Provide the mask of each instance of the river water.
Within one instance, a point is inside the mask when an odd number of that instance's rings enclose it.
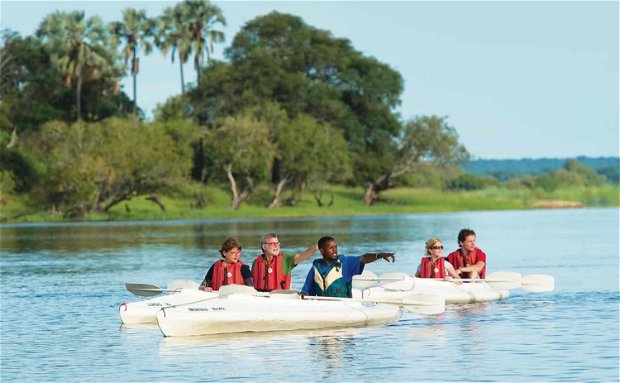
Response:
[[[620,379],[619,316],[619,210],[615,208],[595,209],[514,211],[268,220],[221,220],[156,222],[0,225],[0,251],[1,255],[0,378],[1,382],[170,381],[391,381],[593,381],[616,382]],[[423,242],[432,236],[442,238],[448,252],[456,248],[456,235],[463,226],[476,229],[478,246],[488,254],[488,273],[500,270],[553,275],[556,280],[554,293],[535,293],[513,290],[506,301],[448,307],[445,313],[431,317],[405,313],[398,323],[387,326],[305,332],[249,334],[208,337],[164,338],[156,326],[120,326],[118,304],[139,299],[125,290],[124,282],[149,283],[161,286],[174,279],[201,280],[211,263],[218,259],[217,249],[226,236],[236,236],[244,246],[242,260],[249,264],[258,253],[258,241],[265,232],[278,232],[285,252],[292,253],[303,249],[325,234],[337,238],[340,254],[358,255],[365,252],[396,251],[396,263],[376,262],[365,267],[379,274],[394,271],[414,272],[423,251]],[[293,270],[293,288],[300,288],[311,263],[307,261]]]

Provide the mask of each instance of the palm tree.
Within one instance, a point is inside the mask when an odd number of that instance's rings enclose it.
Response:
[[[114,56],[107,48],[107,35],[101,19],[97,16],[86,19],[83,11],[63,12],[58,11],[47,16],[40,25],[37,34],[43,41],[51,56],[51,60],[59,69],[63,75],[66,86],[71,86],[75,79],[76,85],[76,97],[77,119],[82,119],[81,109],[82,105],[81,101],[82,87],[85,79],[95,79],[111,72],[110,69],[113,65]]]
[[[186,0],[172,8],[165,8],[163,16],[158,19],[158,32],[155,42],[165,56],[169,50],[172,50],[171,58],[173,63],[177,52],[180,64],[182,89],[183,93],[185,88],[182,64],[187,62],[190,55],[194,54],[194,67],[197,72],[198,84],[200,80],[200,69],[204,66],[206,54],[206,61],[210,61],[210,55],[213,51],[215,43],[224,42],[224,32],[215,29],[217,23],[225,27],[226,21],[220,8],[211,4],[208,0]]]
[[[191,35],[192,50],[194,54],[194,66],[197,73],[198,84],[200,84],[200,71],[205,63],[205,56],[207,64],[210,59],[210,53],[213,53],[215,43],[219,43],[224,42],[225,36],[223,32],[215,29],[217,25],[226,26],[226,21],[220,8],[212,4],[207,0],[186,0],[180,5],[185,23],[189,23],[188,27]]]
[[[133,78],[133,102],[134,114],[137,113],[137,76],[139,72],[139,62],[138,53],[141,47],[145,55],[151,54],[152,46],[150,39],[153,34],[154,26],[154,21],[146,17],[145,10],[137,10],[130,8],[126,8],[123,12],[123,22],[110,22],[109,29],[112,34],[114,45],[117,45],[121,40],[125,40],[125,44],[122,50],[126,65],[131,57],[131,74]]]
[[[184,27],[183,16],[179,4],[173,8],[169,7],[165,8],[163,15],[156,20],[155,44],[162,52],[165,57],[171,50],[171,60],[173,64],[176,56],[178,56],[180,69],[181,81],[181,90],[183,94],[185,90],[185,86],[183,68],[183,64],[186,63],[191,53],[190,35],[188,29]]]

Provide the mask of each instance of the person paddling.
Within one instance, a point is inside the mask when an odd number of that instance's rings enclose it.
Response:
[[[281,246],[277,234],[273,233],[268,233],[262,237],[260,245],[263,253],[254,260],[252,267],[252,272],[254,287],[257,291],[268,292],[278,289],[290,289],[292,269],[301,262],[311,257],[318,249],[317,245],[311,245],[305,250],[294,255],[287,255],[280,253]]]
[[[486,254],[480,249],[476,247],[476,233],[471,229],[465,228],[459,231],[458,238],[457,238],[460,248],[449,254],[447,258],[448,260],[456,270],[456,272],[461,278],[480,279],[484,279],[486,274]]]
[[[440,278],[442,279],[459,278],[459,275],[454,268],[442,255],[443,246],[441,240],[434,238],[430,238],[425,244],[425,256],[422,258],[415,275],[416,277],[425,278]]]
[[[225,285],[236,284],[252,286],[253,284],[252,275],[248,266],[244,264],[239,260],[241,255],[241,244],[235,238],[229,237],[222,244],[219,251],[223,259],[217,261],[211,266],[199,288],[199,289],[210,292],[219,290],[220,287]]]
[[[302,290],[302,295],[315,296],[344,297],[352,297],[352,277],[363,272],[365,264],[374,262],[379,259],[394,262],[395,258],[394,253],[386,253],[382,252],[374,253],[366,253],[361,256],[352,256],[338,255],[338,249],[336,241],[333,237],[325,236],[318,241],[318,247],[322,257],[313,261],[313,266],[309,271]]]

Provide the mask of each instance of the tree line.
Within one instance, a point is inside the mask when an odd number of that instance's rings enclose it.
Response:
[[[34,207],[73,216],[108,210],[122,201],[142,195],[168,192],[187,182],[227,184],[231,195],[231,208],[236,209],[253,195],[258,184],[269,185],[272,195],[270,209],[294,202],[297,193],[308,189],[319,196],[325,184],[340,184],[363,189],[363,199],[368,205],[378,202],[381,192],[395,186],[425,184],[432,187],[438,174],[443,187],[462,188],[468,176],[460,166],[471,157],[445,116],[420,116],[404,119],[396,112],[403,89],[403,77],[390,66],[355,49],[350,41],[305,23],[300,17],[276,12],[257,17],[244,25],[226,48],[223,61],[212,60],[213,45],[226,41],[220,29],[227,22],[221,10],[210,2],[185,0],[165,9],[160,17],[148,18],[143,10],[124,9],[121,20],[105,25],[98,16],[86,18],[83,12],[56,12],[44,18],[34,36],[23,37],[6,29],[2,34],[0,126],[0,181],[2,194],[17,193],[28,196],[27,203]],[[155,49],[179,63],[181,92],[157,107],[153,121],[146,121],[138,106],[136,85],[140,69],[139,54],[150,54]],[[186,85],[182,65],[192,58],[198,81]],[[122,76],[133,76],[133,99],[121,92],[118,85]],[[286,191],[294,196],[286,202],[282,198]]]

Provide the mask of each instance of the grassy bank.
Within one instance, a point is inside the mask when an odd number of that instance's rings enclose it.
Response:
[[[243,204],[237,211],[229,210],[230,196],[226,188],[214,187],[206,188],[194,185],[180,192],[165,196],[159,195],[160,201],[165,205],[166,211],[162,211],[158,206],[141,196],[116,206],[107,213],[88,214],[77,221],[201,219],[290,217],[389,214],[488,210],[537,209],[535,208],[565,207],[620,206],[620,190],[618,185],[607,185],[599,187],[563,189],[548,193],[538,190],[522,189],[490,188],[478,191],[460,192],[446,192],[428,189],[399,188],[390,190],[381,194],[381,201],[370,207],[362,202],[362,190],[335,186],[328,187],[323,194],[323,203],[327,205],[333,198],[333,205],[318,207],[313,194],[308,192],[302,194],[297,205],[270,209],[265,208],[269,201],[268,190],[259,190],[254,200]],[[76,221],[76,219],[68,219],[58,214],[28,211],[23,197],[9,197],[0,208],[0,222],[39,222]],[[201,193],[206,197],[207,203],[205,207],[200,209],[193,208],[196,193]]]

